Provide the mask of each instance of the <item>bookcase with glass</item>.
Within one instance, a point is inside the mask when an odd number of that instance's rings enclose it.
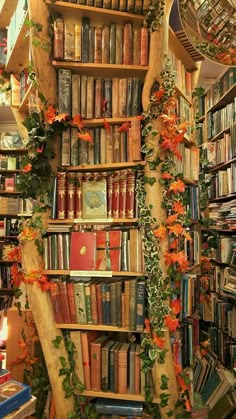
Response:
[[[207,171],[205,175],[210,184],[208,192],[209,200],[207,214],[203,218],[202,243],[203,255],[208,257],[203,263],[203,268],[200,286],[200,311],[202,320],[200,324],[200,339],[208,350],[204,357],[195,356],[194,383],[194,388],[202,394],[203,401],[210,407],[210,418],[218,414],[220,419],[225,414],[232,414],[235,410],[235,350],[236,346],[235,321],[236,308],[235,303],[235,240],[234,236],[235,176],[235,127],[235,117],[236,71],[234,67],[225,71],[210,90],[205,93],[200,99],[201,105],[206,112],[199,118],[205,125],[203,135],[203,142],[201,146],[203,159],[207,164]]]

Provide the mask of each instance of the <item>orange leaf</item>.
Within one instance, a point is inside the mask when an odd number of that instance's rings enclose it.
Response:
[[[145,328],[148,334],[149,332],[150,334],[151,329],[150,324],[150,320],[146,318],[145,319],[144,324],[145,322]]]
[[[50,104],[48,108],[46,112],[45,110],[44,116],[47,123],[52,124],[54,122],[56,115],[56,109],[51,105]]]
[[[177,223],[175,224],[167,227],[169,230],[169,232],[175,234],[177,236],[181,234],[182,234],[183,230],[184,230],[181,224]]]
[[[110,132],[111,128],[111,127],[107,120],[104,118],[103,122],[105,130],[109,132]]]
[[[32,168],[32,164],[28,164],[23,168],[23,172],[26,173],[30,172]]]
[[[122,132],[129,131],[130,125],[131,127],[130,122],[125,122],[119,127],[118,132]]]
[[[69,115],[65,113],[61,113],[63,114],[59,114],[55,117],[54,121],[56,122],[56,121],[60,122],[65,121],[69,118]]]
[[[166,316],[165,317],[165,324],[169,329],[172,333],[172,330],[174,333],[179,326],[180,328],[179,319],[174,318],[169,315],[168,315]]]
[[[191,409],[191,404],[189,399],[186,399],[185,403],[185,407],[186,411],[191,412],[192,408]]]
[[[185,208],[181,203],[180,201],[175,201],[173,205],[173,211],[179,215],[185,214]]]
[[[74,116],[73,119],[72,124],[78,126],[78,128],[83,128],[83,124],[84,125],[82,121],[81,116],[82,115],[78,114]]]
[[[187,121],[184,121],[184,122],[178,125],[178,131],[182,131],[182,130],[186,132],[186,130],[187,126],[191,126],[193,124]]]
[[[168,180],[173,178],[174,177],[170,174],[165,172],[166,173],[162,173],[161,176],[162,179],[167,179]]]
[[[156,346],[157,346],[161,349],[164,349],[165,345],[165,339],[161,337],[154,335],[153,340]]]
[[[169,224],[171,224],[175,221],[177,220],[178,216],[177,214],[172,214],[174,215],[169,215],[171,216],[167,217],[166,222],[167,226]]]
[[[90,134],[89,133],[89,132],[84,133],[86,134],[79,133],[77,134],[80,139],[85,141],[92,142],[92,138]]]
[[[171,243],[169,247],[169,249],[175,250],[177,248],[179,241],[177,237],[176,239],[174,239]]]
[[[166,235],[166,229],[164,225],[160,225],[154,232],[155,237],[159,238],[160,239],[164,239]]]
[[[182,368],[180,364],[174,363],[175,373],[177,375],[181,373],[182,372]]]
[[[169,188],[169,192],[172,191],[175,193],[179,192],[183,192],[185,191],[185,187],[186,187],[184,183],[184,182],[179,179],[176,181],[172,182]]]
[[[181,310],[180,299],[175,299],[177,300],[172,300],[170,304],[170,306],[172,310],[175,315],[179,314]]]
[[[160,99],[161,99],[164,94],[165,93],[163,88],[162,88],[158,91],[154,92],[154,95],[158,102]]]

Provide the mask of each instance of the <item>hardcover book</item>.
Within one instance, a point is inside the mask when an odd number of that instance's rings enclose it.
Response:
[[[59,69],[58,72],[58,110],[59,114],[66,114],[71,115],[71,96],[72,98],[71,91],[71,71],[66,69]]]
[[[74,355],[75,367],[75,372],[78,378],[83,385],[84,383],[84,375],[83,364],[82,351],[81,336],[81,332],[79,331],[70,331],[70,338],[73,343],[74,343],[75,349]]]
[[[105,335],[102,335],[92,342],[91,343],[91,369],[93,373],[91,375],[91,386],[92,390],[99,391],[101,391],[101,386],[102,360],[102,348],[106,343],[109,338]]]
[[[9,381],[5,383],[0,386],[0,418],[5,416],[16,409],[20,406],[28,401],[31,397],[31,387],[13,380],[9,380]]]
[[[106,181],[85,181],[82,186],[83,194],[83,218],[107,218],[107,198],[106,185]]]
[[[73,61],[74,61],[75,57],[75,25],[71,23],[66,22],[64,25],[64,60]]]
[[[54,54],[54,59],[57,60],[63,60],[64,56],[64,23],[63,19],[58,18],[56,19],[55,19],[53,28],[54,32],[54,42],[53,46]]]
[[[71,235],[70,268],[72,270],[94,270],[96,265],[95,261],[96,241],[96,233],[92,232],[72,232]]]
[[[119,271],[120,269],[121,243],[121,231],[116,230],[107,231],[101,230],[96,232],[96,270],[106,270]]]

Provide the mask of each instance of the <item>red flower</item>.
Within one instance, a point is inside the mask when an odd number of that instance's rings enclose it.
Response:
[[[30,172],[32,168],[32,165],[30,164],[28,164],[23,168],[23,172],[26,173]]]
[[[79,128],[83,128],[83,123],[81,117],[81,116],[82,115],[78,114],[74,116],[72,122],[72,124],[77,126]]]
[[[164,94],[165,92],[163,88],[162,88],[158,91],[154,92],[155,98],[158,100],[156,101],[160,101],[160,100]]]
[[[44,112],[45,119],[47,123],[52,124],[54,122],[56,115],[56,109],[51,105],[49,105],[48,110]]]
[[[153,338],[153,340],[156,345],[157,346],[161,349],[164,349],[165,345],[165,343],[166,343],[164,338],[154,335]]]

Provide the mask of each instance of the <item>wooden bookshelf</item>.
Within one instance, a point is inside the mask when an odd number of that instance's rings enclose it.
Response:
[[[190,106],[192,106],[192,103],[191,98],[190,98],[187,96],[185,94],[178,86],[175,87],[176,93],[177,95],[182,97],[186,100],[184,101],[187,101]]]
[[[27,12],[25,19],[22,24],[19,30],[19,33],[14,46],[13,47],[5,66],[5,71],[7,72],[18,73],[24,69],[28,64],[29,39],[29,36],[27,36],[27,33],[29,29],[25,24],[26,20],[30,17],[29,16]]]
[[[141,395],[136,395],[127,393],[127,394],[116,393],[108,392],[97,391],[89,390],[84,390],[83,393],[80,394],[86,396],[93,398],[97,397],[110,398],[120,400],[142,401],[145,401],[145,397]],[[160,402],[159,400],[155,398],[154,401],[155,403],[159,403]]]
[[[84,271],[60,270],[43,270],[42,273],[46,275],[53,275],[51,276],[59,275],[65,275],[84,277],[114,277],[112,276],[133,277],[143,276],[146,275],[142,272],[116,271]]]
[[[223,137],[224,133],[230,132],[230,128],[232,127],[228,127],[222,130],[218,133],[212,138],[208,141],[213,142],[214,142],[219,139]],[[234,122],[233,126],[235,124]]]
[[[212,167],[209,170],[209,172],[216,172],[222,169],[229,167],[231,164],[236,162],[236,157],[233,158],[225,162]]]
[[[19,169],[0,169],[0,174],[12,174],[23,173],[23,170]]]
[[[125,117],[109,118],[105,118],[108,123],[112,125],[118,124],[122,124],[126,122],[130,122],[132,119],[136,119],[138,117],[136,116],[132,117]],[[82,122],[85,127],[102,126],[104,125],[104,118],[100,118],[98,119],[83,119]],[[76,125],[71,124],[72,127]]]
[[[70,166],[66,166],[66,170],[69,171],[98,171],[115,170],[131,168],[139,166],[143,166],[142,167],[146,165],[146,162],[142,161],[139,161],[135,162],[130,162],[112,163],[96,164],[88,165]]]
[[[131,330],[123,327],[119,327],[107,325],[103,325],[85,324],[70,324],[65,323],[61,324],[56,324],[56,327],[60,329],[82,330],[92,330],[105,331],[116,332],[135,333],[141,333],[134,330]]]
[[[215,111],[222,108],[232,101],[233,101],[236,95],[236,83],[234,83],[214,105],[210,107],[207,111],[207,113]]]
[[[236,197],[236,193],[232,193],[232,194],[222,196],[214,198],[212,198],[208,201],[211,202],[221,202],[228,201],[232,199],[235,199]]]
[[[17,196],[21,195],[21,192],[15,191],[10,191],[0,190],[0,196],[3,195],[8,195],[6,196],[11,195],[17,195]]]
[[[10,155],[15,154],[23,154],[27,151],[26,150],[25,148],[0,148],[0,154]]]
[[[205,115],[203,115],[198,118],[198,122],[203,122],[205,119]]]
[[[14,289],[4,288],[0,288],[0,294],[1,296],[5,295],[14,296],[15,292],[15,291]]]

